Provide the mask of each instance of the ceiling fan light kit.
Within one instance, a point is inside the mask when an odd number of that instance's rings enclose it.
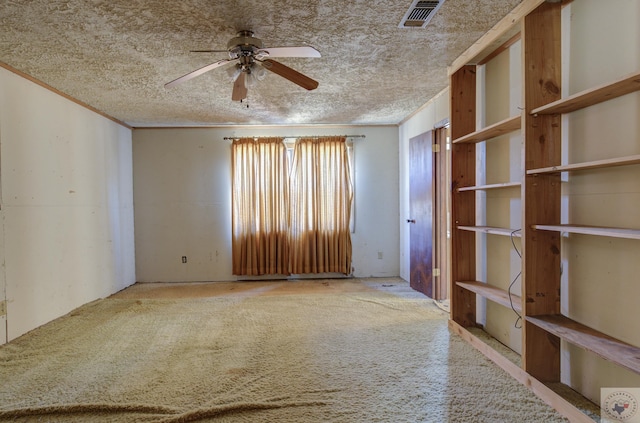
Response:
[[[165,88],[170,88],[194,78],[214,69],[237,61],[234,67],[229,69],[228,73],[233,82],[232,101],[241,101],[247,98],[248,88],[255,86],[258,81],[263,80],[266,74],[265,69],[277,74],[307,90],[314,90],[319,86],[318,82],[299,72],[271,58],[276,57],[295,57],[312,58],[321,57],[320,52],[311,46],[273,47],[265,48],[261,39],[255,37],[252,31],[244,30],[239,32],[227,44],[228,59],[220,60],[193,71],[165,84]],[[220,53],[226,50],[195,50],[191,52]]]

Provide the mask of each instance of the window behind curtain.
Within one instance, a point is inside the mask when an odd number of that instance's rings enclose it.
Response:
[[[291,261],[290,266],[292,274],[335,272],[349,274],[351,269],[351,249],[350,224],[352,197],[352,188],[346,142],[345,137],[324,137],[299,139],[295,146],[290,181],[291,218],[290,231]]]
[[[336,272],[350,274],[351,262],[350,220],[353,194],[348,154],[345,137],[301,138],[295,145],[290,164],[287,158],[287,150],[281,138],[242,139],[234,141],[232,148],[233,190],[233,274],[240,275],[291,274]]]
[[[232,245],[233,275],[244,275],[288,274],[289,247],[288,242],[289,203],[288,198],[289,187],[287,154],[282,138],[242,138],[234,141],[232,145],[232,232]]]

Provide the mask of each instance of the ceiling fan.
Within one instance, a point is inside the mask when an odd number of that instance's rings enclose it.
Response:
[[[214,53],[227,52],[230,58],[220,60],[186,74],[164,85],[165,88],[170,88],[196,77],[216,68],[229,64],[237,60],[235,67],[230,69],[230,74],[234,82],[232,94],[232,101],[241,101],[247,97],[248,89],[255,81],[263,78],[266,73],[264,69],[268,70],[308,90],[315,90],[318,86],[318,82],[295,70],[281,63],[271,59],[271,57],[321,57],[320,52],[311,46],[277,47],[264,48],[262,40],[254,37],[253,31],[244,30],[239,32],[227,43],[227,50],[195,50],[191,52],[199,52]]]

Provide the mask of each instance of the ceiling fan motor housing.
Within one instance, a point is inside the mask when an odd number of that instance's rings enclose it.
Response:
[[[227,45],[230,57],[239,59],[240,65],[243,72],[251,73],[251,69],[254,63],[254,55],[263,48],[263,41],[253,36],[253,32],[248,30],[238,31],[235,37],[230,40]]]
[[[236,36],[229,41],[227,45],[229,52],[234,51],[237,49],[241,51],[248,51],[252,52],[255,50],[263,48],[263,41],[253,36],[254,35],[252,31],[244,31],[239,31]]]

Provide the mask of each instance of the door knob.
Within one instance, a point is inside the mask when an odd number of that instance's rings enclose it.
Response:
[[[407,219],[407,223],[416,223],[415,219]]]

